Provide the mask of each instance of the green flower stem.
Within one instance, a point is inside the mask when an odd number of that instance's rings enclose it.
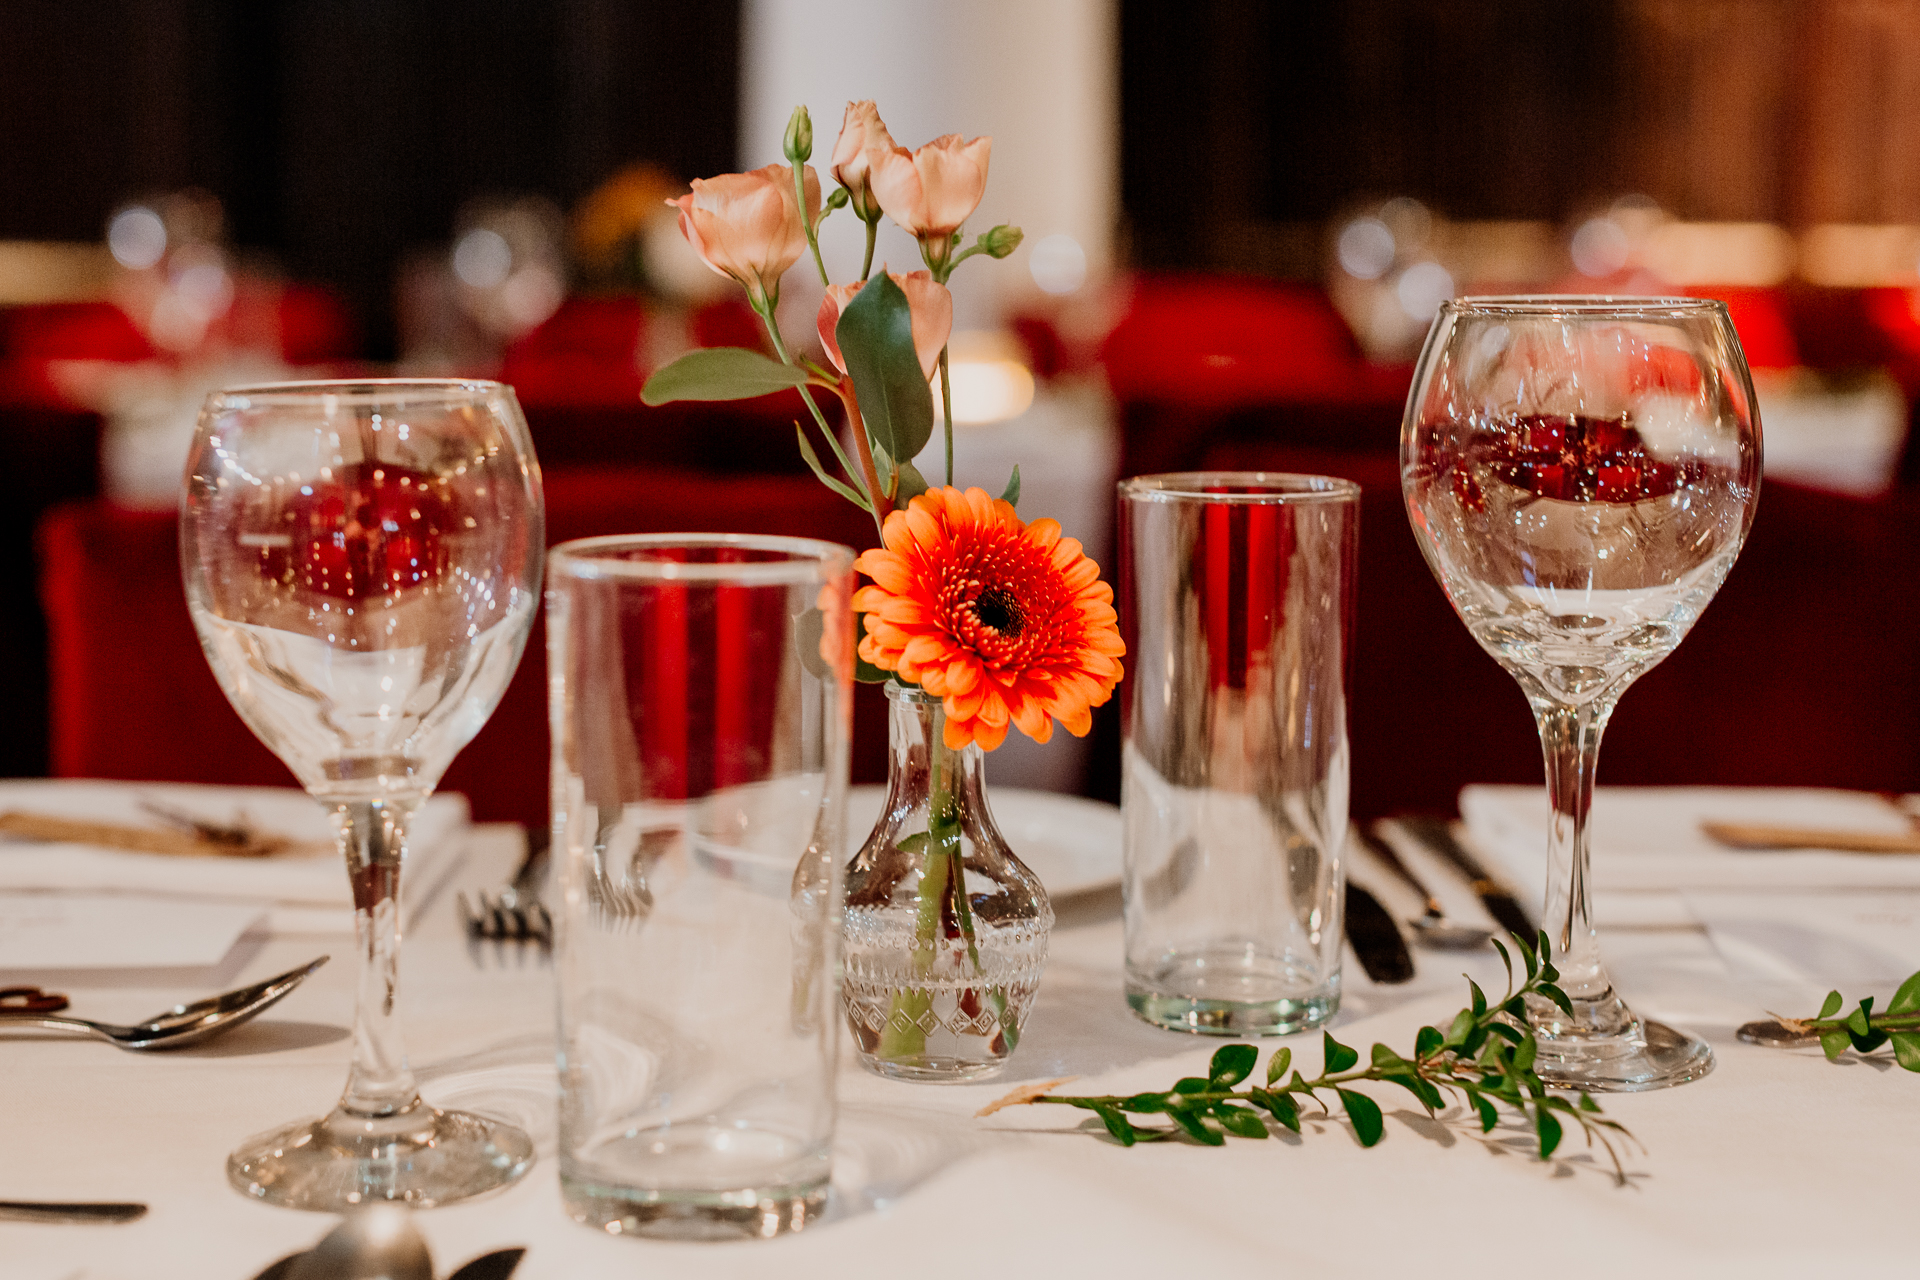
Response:
[[[873,218],[865,220],[865,249],[860,279],[863,283],[869,278],[876,245],[879,216],[877,212]]]
[[[943,345],[938,358],[938,363],[942,393],[946,485],[952,486],[954,473],[952,405],[950,379],[949,345]]]
[[[818,247],[816,222],[807,217],[803,165],[800,159],[790,161],[797,203],[811,255],[815,263],[823,286],[830,286],[831,282]]]
[[[928,745],[930,807],[912,955],[912,973],[923,983],[931,980],[944,943],[944,924],[950,912],[965,942],[973,976],[984,977],[971,908],[965,890],[961,826],[951,770],[941,767],[947,750],[944,743],[945,709],[935,708]],[[887,1021],[876,1056],[887,1060],[916,1056],[925,1052],[925,1034],[916,1023],[931,1006],[933,993],[924,986],[892,993]],[[1006,1004],[1005,991],[996,985],[984,990],[1004,1028]]]
[[[865,445],[865,434],[852,393],[850,381],[843,379],[840,394],[847,408],[865,471],[865,476],[853,475],[853,480],[864,487],[876,525],[877,532],[884,533],[884,517],[892,505],[880,493],[870,454]],[[777,298],[761,298],[749,295],[750,305],[766,327],[777,354],[783,363],[791,366],[796,364],[784,342],[774,315]],[[796,388],[822,433],[832,445],[836,454],[840,453],[838,441],[806,385]]]

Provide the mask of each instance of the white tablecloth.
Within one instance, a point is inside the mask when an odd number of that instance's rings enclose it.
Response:
[[[616,1276],[763,1277],[1185,1276],[1199,1274],[1482,1275],[1499,1265],[1560,1276],[1795,1276],[1910,1267],[1911,1246],[1899,1230],[1920,1177],[1920,1081],[1906,1074],[1737,1043],[1732,1030],[1760,1010],[1727,973],[1703,934],[1682,928],[1613,932],[1605,941],[1620,986],[1637,1007],[1708,1036],[1720,1057],[1713,1076],[1674,1090],[1604,1100],[1646,1145],[1623,1189],[1575,1139],[1549,1164],[1527,1158],[1522,1134],[1428,1121],[1392,1090],[1374,1091],[1390,1115],[1383,1145],[1361,1150],[1339,1122],[1309,1123],[1307,1135],[1205,1149],[1179,1142],[1125,1149],[1083,1131],[1084,1112],[1024,1107],[975,1121],[975,1109],[1021,1081],[1078,1073],[1088,1092],[1160,1087],[1199,1069],[1218,1042],[1156,1030],[1134,1020],[1120,997],[1118,896],[1063,903],[1046,977],[1025,1040],[1000,1081],[936,1088],[883,1081],[846,1062],[834,1213],[806,1233],[770,1242],[703,1245],[606,1238],[562,1216],[553,1162],[551,970],[469,956],[445,890],[422,910],[407,946],[402,997],[412,1057],[429,1098],[512,1115],[536,1133],[542,1160],[522,1183],[494,1197],[419,1215],[442,1272],[488,1249],[524,1244],[523,1280]],[[0,1273],[12,1280],[242,1280],[323,1233],[330,1219],[251,1203],[226,1186],[223,1158],[242,1137],[330,1106],[346,1075],[353,998],[348,938],[275,934],[228,977],[250,981],[330,950],[336,959],[269,1015],[198,1052],[140,1058],[100,1044],[49,1038],[0,1042],[8,1100],[0,1140],[0,1199],[140,1199],[153,1206],[145,1220],[111,1228],[0,1223]],[[1419,1024],[1450,1016],[1463,996],[1462,969],[1490,985],[1500,977],[1495,957],[1420,951],[1417,981],[1399,988],[1372,988],[1352,965],[1337,1034],[1363,1050],[1376,1039],[1407,1049]],[[77,1013],[134,1018],[195,992],[177,987],[92,987],[69,984]],[[512,833],[488,832],[456,880],[497,885],[517,854]],[[1310,1073],[1319,1059],[1318,1035],[1288,1040]]]

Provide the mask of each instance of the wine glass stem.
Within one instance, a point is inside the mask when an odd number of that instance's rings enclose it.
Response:
[[[398,960],[401,942],[399,887],[408,824],[420,801],[415,799],[339,802],[334,809],[337,836],[347,860],[354,898],[357,945],[357,991],[353,1065],[339,1108],[357,1117],[383,1117],[405,1111],[418,1102],[416,1082],[406,1060],[397,1011]]]
[[[1550,804],[1548,888],[1544,922],[1560,977],[1559,984],[1575,1006],[1572,1020],[1546,1000],[1537,1001],[1533,1020],[1546,1034],[1614,1034],[1624,1029],[1631,1016],[1616,995],[1601,959],[1592,920],[1589,885],[1589,815],[1601,737],[1615,705],[1615,697],[1603,692],[1577,704],[1536,701],[1535,710],[1544,755]]]

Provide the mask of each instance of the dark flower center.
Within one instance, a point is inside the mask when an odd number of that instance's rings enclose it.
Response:
[[[1005,637],[1019,637],[1026,619],[1020,605],[1010,593],[1001,588],[993,588],[982,593],[974,602],[974,612],[980,623]]]

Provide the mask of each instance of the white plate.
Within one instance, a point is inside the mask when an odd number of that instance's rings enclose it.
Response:
[[[987,794],[994,821],[1010,848],[1039,878],[1051,897],[1060,898],[1118,886],[1122,871],[1122,821],[1118,806],[1052,792],[992,786]],[[885,786],[851,786],[848,798],[848,825],[857,843],[877,824],[886,796]]]

